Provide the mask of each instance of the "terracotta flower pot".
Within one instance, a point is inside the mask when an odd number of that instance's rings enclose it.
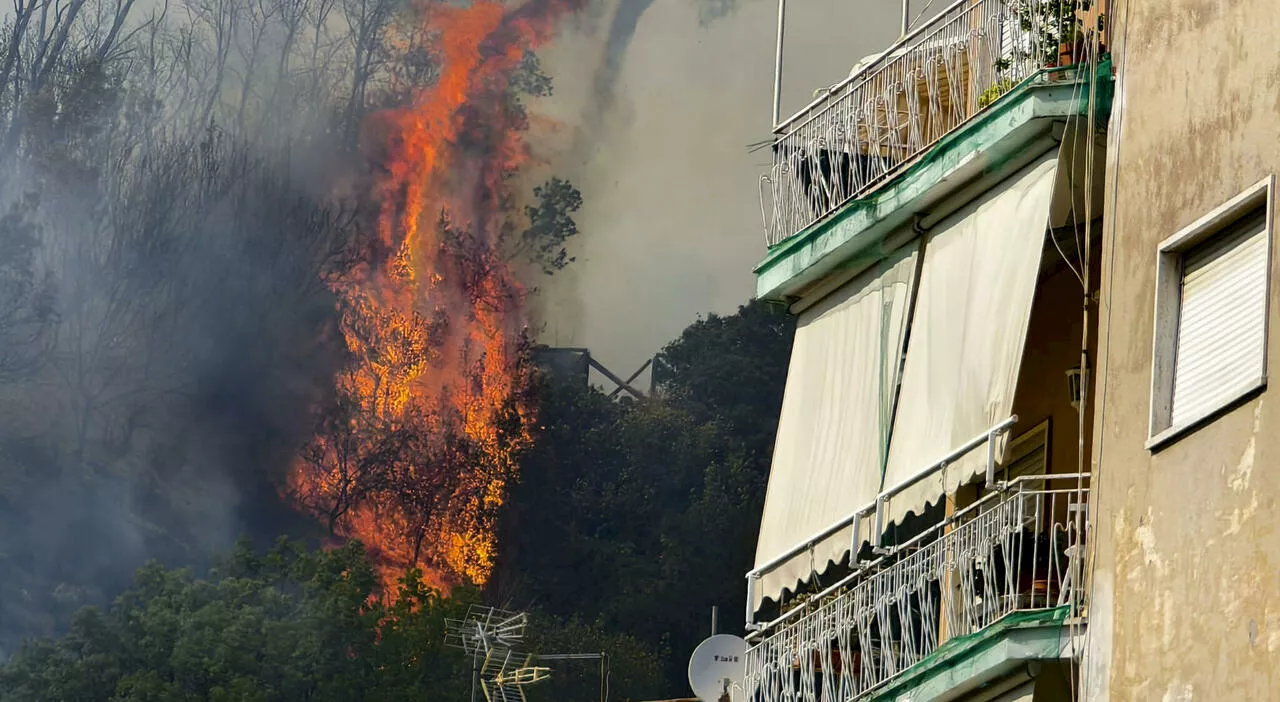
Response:
[[[1061,43],[1059,47],[1057,63],[1058,66],[1068,66],[1072,65],[1074,57],[1074,48],[1072,44],[1068,43]]]

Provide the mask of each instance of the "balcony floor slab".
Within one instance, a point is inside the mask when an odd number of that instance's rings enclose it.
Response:
[[[975,634],[948,642],[879,692],[867,698],[876,702],[948,702],[991,689],[1004,680],[1041,662],[1071,658],[1073,649],[1072,638],[1073,628],[1066,623],[1067,607],[1055,609],[1023,612],[1016,612]],[[1073,633],[1083,634],[1083,625],[1077,625]]]

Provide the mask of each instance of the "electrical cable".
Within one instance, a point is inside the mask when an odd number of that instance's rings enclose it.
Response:
[[[1089,285],[1091,260],[1094,159],[1096,154],[1095,133],[1096,126],[1098,55],[1101,46],[1097,28],[1093,27],[1090,32],[1088,67],[1090,86],[1088,99],[1085,162],[1085,203],[1084,243],[1081,262],[1084,276],[1084,294],[1082,302],[1081,381],[1081,392],[1078,408],[1078,458],[1076,500],[1078,505],[1073,517],[1076,528],[1076,537],[1085,545],[1078,557],[1089,560],[1088,551],[1091,545],[1087,525],[1081,523],[1080,506],[1089,504],[1084,500],[1085,438],[1088,401],[1089,345],[1089,303],[1092,292]],[[1076,648],[1079,638],[1080,617],[1073,597],[1071,622],[1069,632],[1073,655],[1077,653]],[[1083,569],[1079,560],[1073,563],[1073,571],[1078,573],[1073,586],[1083,588]],[[1075,676],[1069,676],[1071,700],[1077,700],[1080,692]],[[1088,0],[1077,0],[1077,6],[1082,9]]]
[[[1115,143],[1115,153],[1111,155],[1114,166],[1111,185],[1110,237],[1107,255],[1108,262],[1107,279],[1108,290],[1113,289],[1115,270],[1116,230],[1120,152],[1123,142],[1123,117],[1124,103],[1122,86],[1127,59],[1130,2],[1124,2],[1123,30],[1119,45],[1119,59],[1115,66],[1115,90],[1121,96],[1111,113],[1111,120],[1116,126]],[[1098,480],[1091,480],[1092,508],[1089,513],[1089,528],[1093,532],[1102,496],[1102,483]],[[1097,427],[1104,428],[1106,413],[1106,375],[1102,373],[1098,379],[1098,418]],[[1108,300],[1106,307],[1105,329],[1108,342],[1103,351],[1102,363],[1096,364],[1101,368],[1108,366],[1110,351],[1110,336],[1113,307]],[[1098,562],[1091,552],[1086,566],[1087,574],[1084,585],[1091,593]],[[1097,436],[1098,464],[1101,468],[1106,431],[1098,431]],[[1088,689],[1093,666],[1081,666],[1082,688]],[[1085,650],[1089,650],[1093,629],[1088,627],[1083,634]]]

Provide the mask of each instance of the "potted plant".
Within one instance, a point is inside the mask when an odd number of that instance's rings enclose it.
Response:
[[[1069,66],[1078,58],[1077,45],[1081,42],[1082,34],[1076,10],[1088,11],[1093,0],[1018,0],[1012,11],[1018,19],[1021,31],[1033,36],[1033,51],[1044,67]],[[1028,59],[1032,56],[1024,54]]]

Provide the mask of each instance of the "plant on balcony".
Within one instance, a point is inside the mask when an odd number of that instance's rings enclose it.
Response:
[[[816,592],[797,592],[790,601],[782,605],[779,613],[784,614],[794,609],[811,604]]]
[[[1091,0],[1016,0],[1011,9],[1022,35],[1032,37],[1026,48],[1014,50],[1013,56],[998,59],[995,64],[996,81],[979,95],[977,105],[980,110],[990,105],[1015,86],[1019,79],[1009,74],[1017,61],[1035,60],[1040,66],[1051,67],[1070,65],[1076,55],[1076,46],[1083,36],[1083,30],[1076,12],[1089,10]]]
[[[1091,0],[1017,0],[1011,11],[1017,17],[1021,31],[1034,37],[1035,41],[1031,52],[1024,53],[1023,58],[1036,58],[1046,67],[1066,65],[1072,60],[1075,45],[1083,34],[1076,10],[1086,11],[1090,8]]]
[[[1017,82],[1012,78],[1004,78],[999,80],[980,94],[977,101],[977,105],[978,109],[983,109],[993,103],[1000,97],[1014,87]]]

